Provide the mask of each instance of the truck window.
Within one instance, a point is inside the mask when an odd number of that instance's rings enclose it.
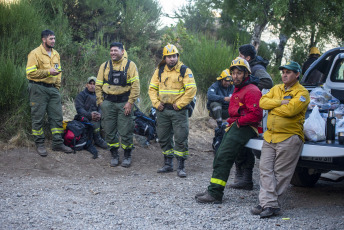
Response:
[[[338,59],[336,63],[332,73],[331,80],[333,82],[344,82],[344,59]]]
[[[328,72],[330,67],[329,63],[331,63],[331,61],[330,60],[334,57],[331,55],[317,64],[311,71],[308,75],[304,82],[305,85],[309,85],[316,86],[322,85],[325,83]]]

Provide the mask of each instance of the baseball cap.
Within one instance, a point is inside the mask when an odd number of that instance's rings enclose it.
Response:
[[[293,61],[290,61],[288,62],[284,65],[279,67],[279,70],[286,69],[287,69],[297,72],[301,72],[301,68],[299,64],[297,62]]]
[[[92,76],[87,79],[87,83],[91,83],[89,82],[92,81],[96,82],[96,77]]]

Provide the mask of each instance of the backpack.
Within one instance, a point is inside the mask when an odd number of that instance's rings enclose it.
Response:
[[[88,122],[88,119],[82,116],[78,115],[76,115],[73,121],[68,122],[63,136],[64,142],[65,145],[71,147],[74,151],[74,153],[81,150],[85,149],[91,152],[94,156],[95,159],[98,155],[97,151],[92,144],[93,134],[93,126],[92,124]]]
[[[212,146],[215,154],[216,156],[216,153],[220,145],[222,140],[225,133],[225,130],[228,123],[226,122],[222,124],[221,127],[216,128],[214,134],[215,132],[215,137],[214,135]]]
[[[191,102],[185,107],[188,111],[188,117],[191,117],[196,103],[196,95]],[[180,68],[180,74],[182,78],[184,78],[186,70],[188,67],[186,65],[182,65]],[[161,83],[161,74],[163,73],[165,66],[165,64],[159,67],[158,78],[159,76],[159,80]]]
[[[147,141],[149,144],[149,141],[156,139],[157,134],[156,133],[155,109],[153,107],[151,110],[149,117],[147,116],[139,110],[137,106],[134,104],[136,108],[136,110],[134,113],[135,118],[134,120],[135,124],[134,129],[134,133],[138,135],[147,137]]]

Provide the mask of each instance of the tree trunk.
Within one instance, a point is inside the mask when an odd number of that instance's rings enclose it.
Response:
[[[279,44],[276,50],[276,66],[280,66],[281,64],[282,59],[283,57],[285,46],[289,38],[290,37],[284,34],[280,34],[279,36],[279,40],[280,40]]]
[[[256,49],[258,53],[258,50],[261,39],[262,32],[263,32],[268,22],[265,18],[264,21],[260,23],[255,24],[251,40],[251,43]]]

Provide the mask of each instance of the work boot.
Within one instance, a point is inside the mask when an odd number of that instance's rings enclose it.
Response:
[[[208,191],[206,189],[204,192],[200,192],[195,195],[195,199],[197,199],[199,197],[206,195]]]
[[[172,172],[173,170],[173,157],[170,157],[164,156],[164,166],[156,172],[159,173],[165,173]]]
[[[182,178],[186,177],[187,175],[185,171],[185,165],[184,167],[185,160],[184,158],[178,157],[177,160],[178,160],[178,164],[177,175]]]
[[[98,158],[98,151],[93,144],[90,144],[87,148],[86,150],[90,152],[93,156],[92,158],[94,159]]]
[[[263,208],[259,205],[258,205],[254,207],[250,210],[251,214],[256,215],[260,215],[263,210]]]
[[[48,154],[46,149],[44,143],[39,143],[41,144],[36,144],[36,149],[38,154],[43,157],[46,157],[47,155]]]
[[[54,151],[60,151],[66,153],[72,153],[73,151],[70,147],[66,146],[63,144],[58,144],[60,145],[53,146],[52,149]]]
[[[239,169],[236,165],[236,173],[234,183],[229,186],[230,188],[248,190],[253,190],[252,171],[254,169]]]
[[[124,152],[124,157],[123,161],[121,165],[122,167],[126,167],[126,168],[130,167],[131,163],[131,153],[132,149],[125,149]]]
[[[211,203],[218,204],[222,203],[222,200],[221,200],[214,198],[207,190],[206,194],[205,194],[202,196],[197,197],[196,200],[197,202],[202,203]]]
[[[279,214],[280,210],[280,208],[276,208],[266,207],[268,208],[264,208],[262,212],[260,214],[260,218],[268,218]]]
[[[103,149],[107,149],[108,147],[107,143],[101,138],[103,137],[101,137],[99,132],[96,133],[95,132],[93,137],[95,145],[96,145]]]
[[[119,165],[119,159],[118,148],[111,148],[110,150],[112,158],[110,164],[111,167],[115,167]]]

